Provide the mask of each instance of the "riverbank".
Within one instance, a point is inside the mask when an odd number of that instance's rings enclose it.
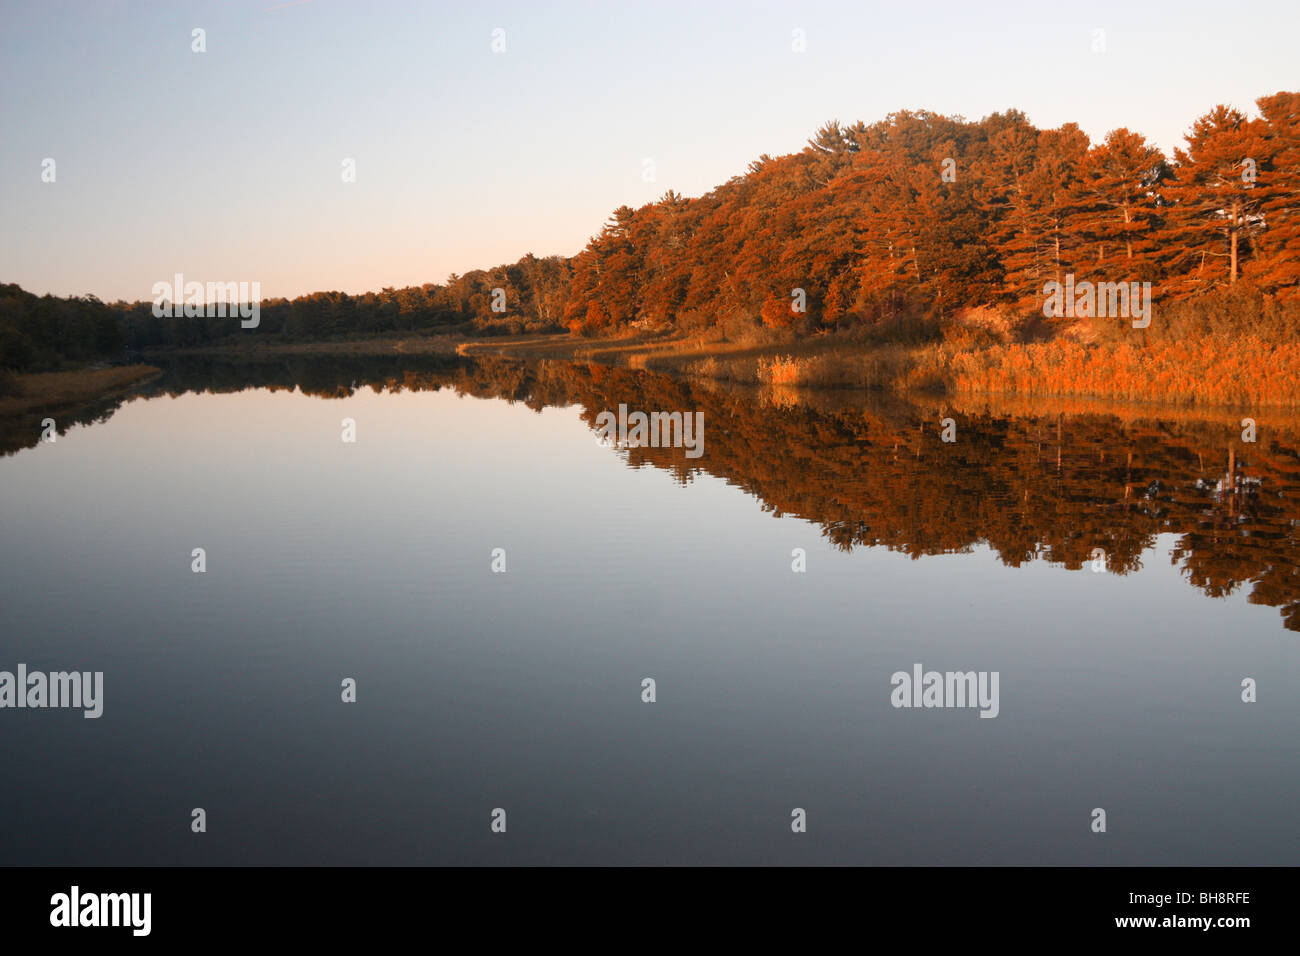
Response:
[[[7,417],[35,411],[53,411],[86,405],[110,398],[128,389],[148,381],[161,374],[160,369],[147,365],[131,365],[96,368],[86,368],[55,372],[15,374],[6,377],[0,396],[0,416]]]
[[[1300,408],[1300,342],[1273,343],[1253,336],[1219,334],[1192,341],[1136,338],[1096,341],[1062,338],[1028,344],[978,343],[960,339],[913,345],[874,342],[852,335],[823,335],[785,342],[707,342],[700,338],[647,336],[592,340],[566,336],[527,336],[463,343],[458,350],[463,355],[500,355],[514,358],[583,360],[740,383],[792,388],[868,389],[956,396],[1013,395],[1022,398],[1075,398],[1188,406]]]
[[[146,357],[164,358],[173,355],[231,358],[276,355],[338,355],[455,354],[459,345],[466,341],[466,335],[460,334],[408,335],[387,335],[351,340],[326,340],[311,342],[266,342],[251,336],[235,343],[182,348],[146,353]]]
[[[1300,342],[1222,332],[1197,336],[1151,338],[1137,333],[1104,339],[1065,335],[1031,343],[1008,343],[966,328],[927,342],[901,342],[863,330],[798,337],[766,331],[736,339],[723,338],[714,330],[701,334],[643,332],[619,337],[589,338],[562,333],[472,338],[454,334],[390,336],[359,340],[304,343],[255,343],[188,349],[166,354],[228,357],[315,355],[450,355],[587,362],[641,369],[741,385],[762,385],[785,389],[866,390],[963,398],[998,396],[1024,401],[1083,399],[1179,407],[1300,409]]]

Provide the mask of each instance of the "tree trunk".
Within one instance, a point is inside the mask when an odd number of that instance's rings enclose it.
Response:
[[[1232,215],[1230,229],[1230,284],[1234,284],[1237,278],[1238,268],[1238,259],[1239,209],[1238,205],[1234,204],[1231,211]]]

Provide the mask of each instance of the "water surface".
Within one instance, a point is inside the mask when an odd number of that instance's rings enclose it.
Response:
[[[38,423],[5,423],[9,452],[0,467],[0,668],[104,671],[104,716],[57,710],[0,710],[0,864],[812,863],[871,864],[1294,864],[1299,862],[1300,638],[1300,441],[1290,423],[1270,421],[1245,445],[1236,418],[1088,413],[1021,415],[845,396],[809,400],[683,382],[646,372],[555,363],[531,367],[502,361],[292,359],[237,366],[212,360],[176,363],[143,395],[40,444]],[[891,707],[891,675],[913,667],[1000,673],[1000,713]],[[705,412],[705,451],[599,447],[594,416],[623,402],[633,408]],[[190,832],[193,807],[207,810],[208,832]],[[1241,702],[1245,677],[1258,680],[1258,703]],[[807,833],[790,832],[794,807],[807,810]],[[1094,807],[1107,810],[1107,833],[1090,832]],[[340,681],[357,680],[357,703],[341,702]],[[955,418],[957,442],[939,440],[943,416]],[[507,833],[490,831],[492,809],[506,809]],[[193,548],[206,550],[207,572],[191,572]],[[356,443],[341,442],[342,419],[356,421]],[[805,549],[807,572],[792,572],[793,549]],[[506,550],[506,573],[492,572],[494,548]],[[656,680],[657,701],[641,701],[645,677]]]

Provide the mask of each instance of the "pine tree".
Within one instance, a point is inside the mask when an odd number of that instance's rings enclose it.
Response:
[[[1265,156],[1257,175],[1264,196],[1261,204],[1265,229],[1259,241],[1259,258],[1252,275],[1257,282],[1278,292],[1280,299],[1300,297],[1300,93],[1280,92],[1257,100],[1262,117]]]
[[[1261,123],[1250,121],[1239,111],[1221,104],[1197,120],[1186,136],[1186,149],[1176,148],[1174,175],[1163,184],[1162,193],[1169,206],[1165,215],[1165,225],[1158,234],[1160,254],[1169,277],[1164,289],[1177,298],[1205,289],[1234,284],[1241,275],[1243,261],[1252,253],[1251,241],[1264,226],[1263,205],[1267,191],[1257,188],[1258,167],[1265,148]]]
[[[1084,165],[1081,188],[1087,207],[1080,227],[1090,249],[1095,248],[1094,271],[1110,277],[1111,281],[1129,280],[1143,277],[1151,267],[1151,239],[1159,220],[1157,185],[1169,174],[1164,154],[1140,134],[1121,128],[1109,132],[1104,141],[1090,149]]]

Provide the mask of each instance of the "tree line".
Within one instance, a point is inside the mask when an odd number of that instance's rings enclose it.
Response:
[[[1067,276],[1109,282],[1151,281],[1166,304],[1247,281],[1282,299],[1300,296],[1300,93],[1282,92],[1257,99],[1258,119],[1223,105],[1198,118],[1171,158],[1137,132],[1116,128],[1095,144],[1073,123],[1042,131],[1015,109],[973,122],[923,111],[901,111],[871,125],[827,123],[799,154],[759,158],[747,172],[693,201],[671,193],[637,210],[621,206],[575,260],[566,323],[574,332],[757,318],[767,325],[819,330],[903,315],[950,315],[961,307],[1000,305],[1024,317],[1041,311],[1044,284]]]
[[[855,326],[951,318],[966,307],[994,307],[1027,328],[1041,312],[1044,283],[1073,275],[1082,282],[1152,282],[1162,305],[1242,286],[1281,303],[1300,300],[1300,93],[1280,92],[1257,99],[1258,117],[1221,104],[1196,120],[1171,157],[1129,128],[1116,128],[1095,144],[1074,124],[1038,130],[1020,110],[996,113],[975,122],[925,111],[899,111],[874,124],[827,122],[798,154],[759,157],[747,171],[694,200],[672,192],[637,209],[621,205],[576,257],[535,257],[425,285],[354,295],[333,291],[262,301],[259,333],[290,341],[438,331],[484,334],[569,330],[582,335],[760,325],[808,333]],[[220,317],[154,317],[150,302],[105,304],[94,297],[40,297],[7,284],[0,287],[0,368],[30,369],[133,349],[177,348],[212,343],[239,333],[237,321]]]
[[[338,291],[316,292],[291,299],[271,298],[260,301],[259,322],[256,334],[290,342],[307,342],[398,333],[456,332],[471,336],[562,330],[571,273],[569,261],[559,255],[542,258],[529,254],[513,264],[451,276],[446,282],[352,295]],[[55,369],[68,362],[120,358],[124,349],[142,351],[193,347],[222,342],[241,333],[239,319],[225,316],[155,316],[152,301],[106,303],[91,295],[76,297],[37,296],[13,284],[0,284],[0,368],[18,371]]]

